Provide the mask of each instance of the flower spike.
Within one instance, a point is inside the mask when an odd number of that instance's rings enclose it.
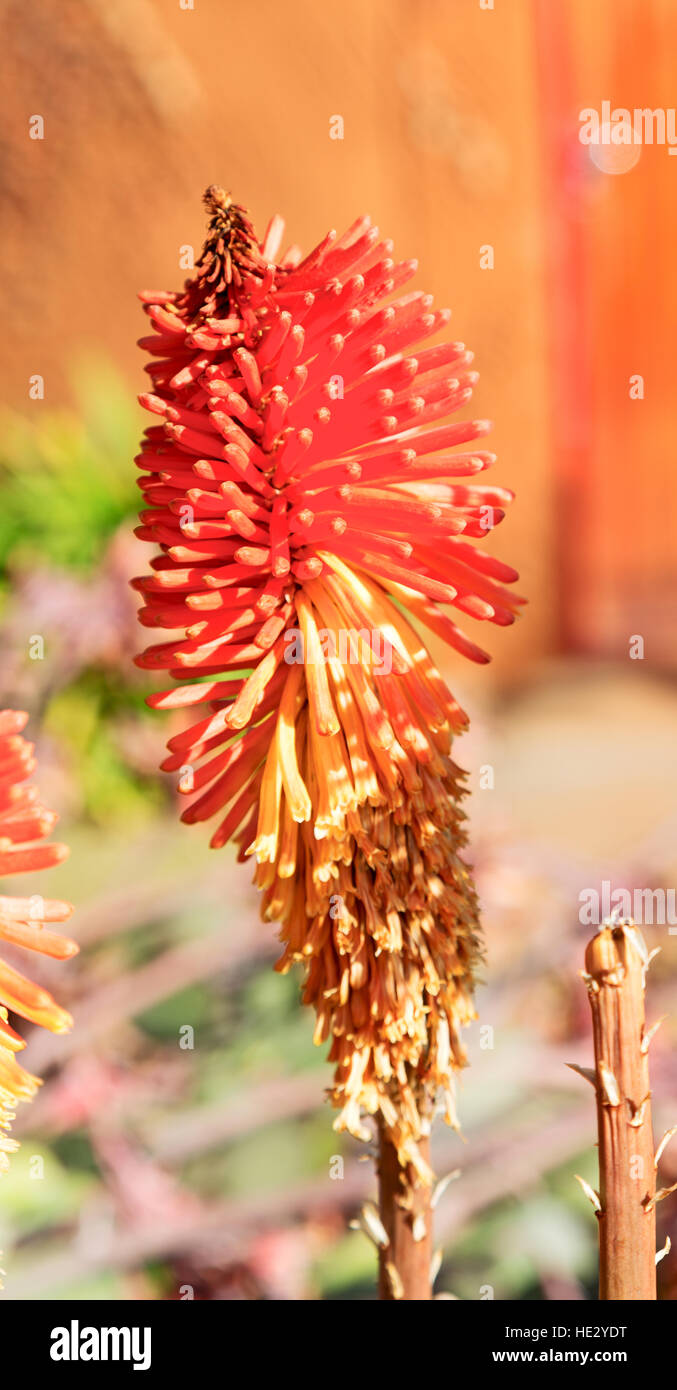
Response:
[[[517,573],[479,546],[502,519],[513,495],[479,479],[494,459],[481,445],[490,425],[484,420],[446,421],[469,402],[477,376],[462,342],[421,346],[448,321],[427,295],[405,288],[417,270],[415,261],[398,261],[366,217],[339,236],[332,230],[310,254],[278,253],[284,224],[276,216],[260,243],[245,210],[214,186],[205,194],[210,229],[194,274],[181,291],[140,296],[152,330],[141,341],[152,387],[139,398],[151,416],[137,459],[145,505],[137,534],[160,552],[137,581],[143,626],[166,634],[136,659],[145,670],[166,671],[182,684],[149,697],[153,708],[204,708],[192,728],[173,737],[165,767],[183,771],[179,789],[193,796],[184,820],[214,820],[213,847],[232,839],[255,863],[264,919],[280,922],[283,972],[299,961],[306,969],[304,1000],[316,1010],[315,1041],[330,1044],[338,1127],[368,1137],[363,1116],[374,1115],[413,1183],[430,1183],[421,1147],[439,1088],[454,1123],[453,1072],[465,1062],[459,1031],[474,1016],[471,993],[480,953],[477,901],[471,875],[464,861],[463,775],[451,757],[452,739],[468,722],[437,670],[419,632],[427,629],[474,662],[489,659],[447,613],[504,626],[513,622],[522,602],[510,589]]]

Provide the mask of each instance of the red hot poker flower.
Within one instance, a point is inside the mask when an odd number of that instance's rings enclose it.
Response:
[[[197,794],[182,818],[189,823],[218,818],[213,847],[235,838],[242,854],[255,854],[266,919],[280,921],[285,950],[280,969],[302,960],[308,971],[304,998],[318,1011],[317,1042],[331,1036],[339,1123],[362,1135],[361,1111],[378,1114],[401,1159],[424,1176],[417,1146],[434,1089],[443,1085],[451,1101],[451,1070],[464,1061],[457,1030],[472,1016],[471,991],[478,953],[476,900],[470,876],[458,853],[465,841],[459,804],[462,775],[449,757],[452,738],[468,722],[431,661],[416,623],[476,662],[488,659],[444,609],[502,626],[511,624],[521,601],[508,590],[517,573],[475,545],[501,520],[512,493],[479,482],[494,455],[469,446],[490,428],[485,420],[441,423],[469,401],[476,380],[471,355],[459,341],[415,348],[446,325],[449,315],[420,292],[401,293],[417,264],[392,260],[392,245],[363,217],[339,238],[332,231],[304,260],[296,247],[277,260],[284,223],[274,217],[260,245],[245,211],[214,187],[205,195],[211,224],[203,253],[183,292],[141,294],[153,331],[142,339],[153,389],[139,398],[157,421],[147,429],[138,460],[146,505],[138,535],[161,548],[149,575],[134,582],[144,598],[140,622],[175,634],[138,657],[139,666],[195,680],[149,699],[158,708],[207,706],[202,719],[170,741],[164,768],[181,772],[180,791]]]
[[[20,735],[28,717],[24,712],[0,711],[0,878],[47,868],[62,861],[69,852],[63,844],[41,842],[49,835],[58,817],[44,808],[34,787],[27,784],[35,768],[32,745]],[[32,1099],[40,1082],[19,1066],[14,1055],[26,1045],[8,1022],[8,1010],[57,1033],[70,1029],[72,1018],[48,993],[0,959],[0,1170],[7,1168],[7,1154],[17,1149],[16,1142],[6,1137],[18,1102]],[[11,945],[37,951],[57,959],[67,959],[79,951],[76,943],[45,928],[47,923],[65,921],[72,912],[71,904],[34,895],[28,898],[0,896],[0,938]]]

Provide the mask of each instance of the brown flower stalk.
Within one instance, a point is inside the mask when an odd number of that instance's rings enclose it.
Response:
[[[654,1157],[648,1051],[653,1030],[646,1032],[644,999],[646,970],[650,959],[638,928],[631,922],[605,923],[588,945],[585,957],[585,979],[592,1013],[595,1066],[593,1073],[576,1067],[591,1082],[596,1090],[600,1181],[597,1194],[579,1177],[598,1217],[600,1261],[599,1298],[606,1301],[656,1300],[656,1204],[668,1191],[656,1192],[656,1166],[663,1144]]]
[[[431,1190],[429,1185],[417,1183],[415,1172],[407,1173],[400,1165],[397,1152],[381,1123],[378,1168],[380,1207],[380,1218],[389,1243],[379,1248],[379,1296],[381,1300],[429,1301],[432,1297],[431,1269],[433,1253]],[[429,1160],[429,1141],[426,1136],[419,1144],[422,1159],[427,1164]]]

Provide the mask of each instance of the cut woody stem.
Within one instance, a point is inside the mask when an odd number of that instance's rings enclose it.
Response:
[[[644,999],[646,970],[650,960],[641,934],[633,923],[605,923],[586,948],[584,977],[592,1011],[595,1071],[574,1067],[592,1083],[596,1090],[600,1181],[598,1194],[579,1178],[598,1218],[600,1259],[599,1298],[605,1301],[656,1300],[656,1202],[668,1192],[656,1192],[656,1163],[664,1144],[655,1158],[651,1116],[648,1049],[654,1030],[646,1031]]]
[[[378,1170],[380,1219],[389,1242],[379,1248],[379,1296],[381,1300],[431,1301],[432,1229],[431,1188],[427,1185],[412,1185],[414,1174],[406,1173],[399,1164],[397,1152],[380,1125]],[[418,1144],[424,1162],[429,1163],[429,1141],[426,1137]]]

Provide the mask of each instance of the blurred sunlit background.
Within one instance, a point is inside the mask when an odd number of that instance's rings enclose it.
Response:
[[[298,979],[274,975],[274,929],[260,924],[249,872],[226,851],[209,852],[202,829],[179,826],[173,782],[156,771],[175,718],[144,707],[153,684],[130,661],[144,641],[128,580],[148,563],[133,535],[143,359],[134,342],[145,330],[136,290],[181,285],[180,248],[201,245],[203,188],[220,182],[249,207],[261,232],[275,210],[287,217],[288,240],[306,247],[368,211],[402,256],[420,258],[419,285],[453,308],[452,333],[473,348],[481,375],[474,414],[495,419],[496,480],[518,496],[491,549],[519,568],[530,606],[514,630],[479,634],[495,661],[481,670],[440,653],[441,665],[473,722],[456,755],[470,771],[472,850],[483,905],[488,959],[459,1100],[464,1139],[440,1126],[433,1145],[437,1173],[460,1170],[437,1204],[436,1233],[445,1258],[435,1287],[465,1299],[595,1298],[596,1223],[573,1172],[597,1182],[593,1093],[564,1063],[591,1060],[587,999],[578,974],[590,929],[579,924],[579,893],[588,887],[671,888],[677,881],[677,578],[674,386],[676,164],[666,146],[645,145],[627,173],[578,139],[583,108],[671,107],[677,20],[672,0],[382,0],[341,0],[340,4],[155,0],[4,0],[0,185],[4,207],[2,366],[5,405],[0,436],[1,704],[28,709],[40,759],[39,786],[73,852],[66,865],[41,877],[39,891],[73,900],[81,956],[67,965],[43,964],[41,978],[76,1016],[70,1036],[32,1035],[25,1060],[47,1083],[16,1124],[23,1145],[0,1183],[0,1246],[8,1299],[373,1299],[374,1247],[346,1223],[373,1190],[373,1170],[354,1143],[336,1135],[322,1094],[330,1076],[298,998]],[[658,924],[644,929],[649,947],[663,947],[650,973],[649,1018],[668,1015],[652,1050],[656,1136],[677,1119],[675,936]],[[675,1256],[659,1265],[661,1297],[677,1297]],[[675,1200],[659,1207],[660,1245],[677,1224]],[[664,1185],[677,1179],[677,1144],[663,1158]],[[44,660],[30,659],[33,636],[44,637]],[[35,114],[44,118],[44,139],[28,135]],[[44,399],[28,394],[36,373],[44,378]],[[329,138],[340,114],[344,139]]]

